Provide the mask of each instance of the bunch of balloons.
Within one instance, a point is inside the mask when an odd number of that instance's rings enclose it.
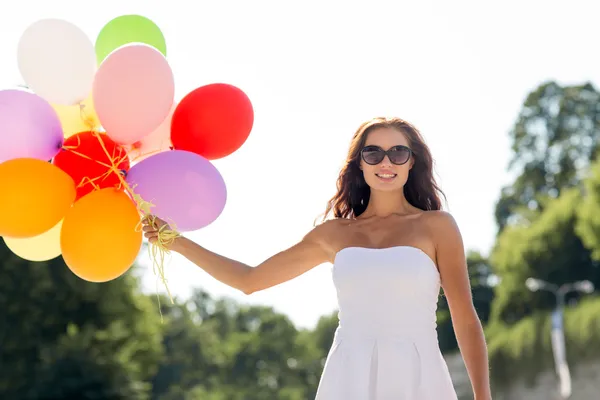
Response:
[[[242,146],[250,134],[255,119],[251,101],[242,90],[229,84],[217,83],[196,88],[177,103],[174,98],[174,76],[166,57],[167,49],[163,33],[153,21],[138,15],[122,15],[103,26],[94,45],[77,26],[61,19],[46,19],[35,22],[23,33],[18,46],[18,66],[28,89],[0,90],[0,235],[15,254],[30,261],[45,261],[61,256],[71,271],[82,279],[92,282],[105,282],[123,275],[134,262],[142,246],[141,219],[147,214],[153,214],[171,223],[177,233],[201,229],[217,219],[225,207],[227,193],[224,179],[211,161],[228,156]]]

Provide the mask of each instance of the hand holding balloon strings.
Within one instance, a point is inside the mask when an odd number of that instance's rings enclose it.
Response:
[[[164,247],[168,249],[172,246],[175,241],[180,235],[174,236],[171,234],[172,230],[169,224],[165,221],[153,215],[149,215],[142,219],[143,229],[144,235],[148,240],[150,244],[160,243]]]
[[[124,189],[131,197],[137,205],[138,210],[143,216],[135,230],[141,230],[144,223],[159,227],[154,238],[150,243],[149,250],[149,255],[152,260],[154,273],[158,273],[162,282],[165,286],[172,304],[173,299],[167,284],[167,281],[164,274],[164,267],[165,257],[170,251],[169,247],[181,234],[172,226],[159,219],[151,213],[151,208],[155,205],[145,200],[139,195],[135,193],[134,189],[126,182],[124,174],[118,167],[127,155],[119,157],[114,154],[110,154],[103,141],[97,126],[94,125],[92,118],[88,118],[85,112],[84,105],[80,105],[80,112],[82,120],[89,126],[91,132],[97,138],[102,149],[110,163],[108,164],[90,157],[75,150],[78,146],[63,146],[63,150],[71,152],[79,156],[93,161],[107,168],[106,174],[93,178],[88,177],[79,182],[78,187],[86,184],[90,184],[97,188],[95,181],[104,179],[111,174],[118,176],[120,184],[120,189]]]

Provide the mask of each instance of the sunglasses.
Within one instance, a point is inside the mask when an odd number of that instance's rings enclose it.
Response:
[[[361,157],[368,165],[375,165],[381,163],[385,157],[387,155],[391,163],[398,165],[402,165],[408,162],[412,154],[412,151],[409,147],[401,145],[393,146],[387,151],[378,146],[370,145],[364,147],[361,151]]]

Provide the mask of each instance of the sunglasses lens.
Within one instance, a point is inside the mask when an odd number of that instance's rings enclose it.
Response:
[[[410,152],[408,148],[404,147],[397,147],[392,149],[389,153],[390,161],[395,164],[403,164],[407,162],[409,160],[410,156]]]
[[[383,160],[384,156],[384,152],[380,149],[376,148],[370,148],[366,147],[362,152],[363,160],[368,164],[374,165],[379,163]]]

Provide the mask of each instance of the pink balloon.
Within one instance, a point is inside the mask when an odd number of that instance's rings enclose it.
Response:
[[[128,152],[129,157],[132,162],[138,162],[150,156],[166,151],[170,150],[172,145],[170,135],[171,120],[177,104],[174,104],[166,119],[151,133],[139,141],[125,147]]]
[[[159,51],[148,45],[135,43],[123,46],[111,53],[100,66],[95,76],[92,94],[96,112],[100,121],[108,136],[117,143],[123,145],[135,143],[151,133],[164,121],[172,107],[174,100],[174,79],[172,71],[166,59]]]
[[[157,216],[173,224],[180,232],[193,231],[206,227],[217,219],[224,209],[227,197],[226,185],[220,173],[212,163],[201,156],[194,153],[180,150],[174,150],[153,155],[138,163],[129,170],[126,176],[126,181],[142,199],[153,204],[152,213]]]

